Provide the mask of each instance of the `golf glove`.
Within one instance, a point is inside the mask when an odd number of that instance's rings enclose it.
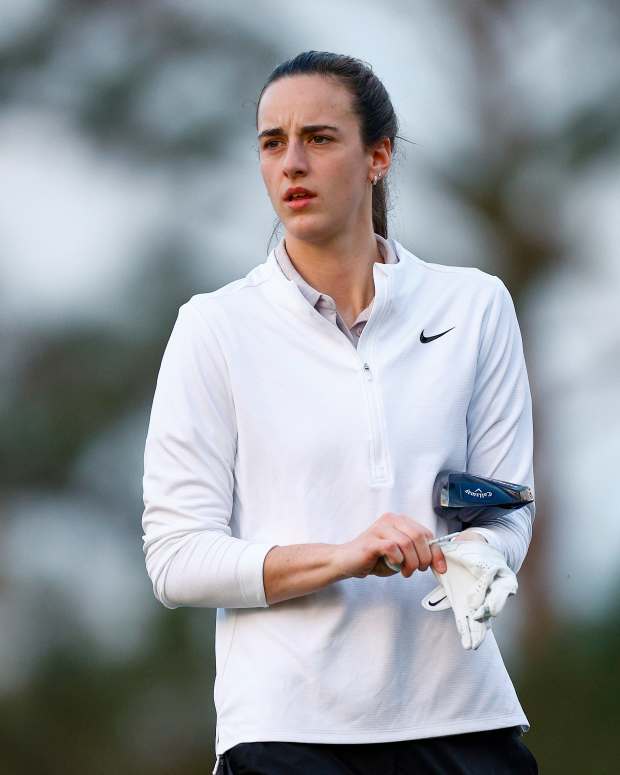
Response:
[[[517,593],[518,585],[515,573],[508,567],[502,553],[485,543],[477,541],[457,541],[453,540],[441,545],[448,569],[442,575],[430,566],[440,585],[422,599],[422,606],[431,611],[440,611],[451,607],[463,648],[468,649],[477,649],[483,641],[487,631],[491,627],[493,619],[502,611],[508,597]]]

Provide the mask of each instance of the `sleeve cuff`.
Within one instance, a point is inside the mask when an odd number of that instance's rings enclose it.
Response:
[[[250,543],[240,557],[237,568],[237,578],[246,607],[268,607],[264,585],[263,568],[265,557],[270,550],[278,544]]]

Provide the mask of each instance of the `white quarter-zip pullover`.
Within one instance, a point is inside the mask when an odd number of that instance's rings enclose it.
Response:
[[[156,598],[166,607],[197,606],[217,608],[215,705],[217,713],[216,754],[242,742],[265,740],[355,743],[412,739],[528,724],[491,632],[476,652],[462,650],[451,611],[431,614],[420,607],[421,598],[437,584],[430,570],[412,575],[345,579],[308,595],[267,606],[263,578],[263,560],[272,546],[305,543],[343,543],[356,537],[386,511],[407,514],[439,535],[456,528],[436,518],[431,505],[431,487],[439,469],[452,468],[533,486],[531,399],[519,328],[510,294],[500,279],[477,269],[428,264],[391,239],[398,263],[373,264],[375,295],[370,316],[355,347],[346,335],[317,311],[279,267],[274,251],[243,278],[210,293],[198,294],[182,305],[163,357],[155,391],[145,449],[143,535],[146,564]],[[528,548],[535,511],[531,504],[488,522],[480,530],[518,572]],[[421,342],[421,331],[427,337],[449,331],[428,343]]]
[[[338,310],[334,299],[329,294],[323,293],[311,286],[297,270],[290,258],[287,251],[284,237],[282,237],[274,250],[276,260],[286,277],[296,283],[302,294],[313,307],[328,320],[335,324],[350,340],[357,347],[360,335],[368,320],[374,301],[374,297],[370,302],[359,314],[350,329],[344,320]],[[375,234],[377,245],[385,263],[397,263],[398,259],[389,241],[378,234]]]

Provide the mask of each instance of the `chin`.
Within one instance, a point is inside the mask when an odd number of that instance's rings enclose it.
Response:
[[[306,218],[302,217],[294,217],[282,222],[288,234],[296,239],[311,242],[320,243],[330,238],[331,235],[339,232],[342,228],[332,223],[325,223],[312,216]]]

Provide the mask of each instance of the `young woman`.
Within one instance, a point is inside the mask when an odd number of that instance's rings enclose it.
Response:
[[[281,65],[271,74],[256,103],[261,174],[285,233],[266,261],[217,291],[195,295],[180,308],[158,375],[145,451],[143,537],[147,568],[157,598],[165,607],[216,607],[216,772],[233,773],[535,773],[538,767],[520,736],[529,727],[491,631],[477,650],[463,650],[450,611],[429,614],[420,603],[446,568],[443,552],[430,538],[448,532],[432,511],[430,494],[437,471],[450,468],[533,485],[531,400],[519,329],[509,292],[499,278],[474,268],[443,266],[419,259],[387,234],[386,183],[397,134],[397,120],[385,87],[366,64],[347,56],[310,50]],[[528,549],[534,511],[531,505],[462,532],[458,540],[487,542],[501,552],[508,566],[517,573]]]

